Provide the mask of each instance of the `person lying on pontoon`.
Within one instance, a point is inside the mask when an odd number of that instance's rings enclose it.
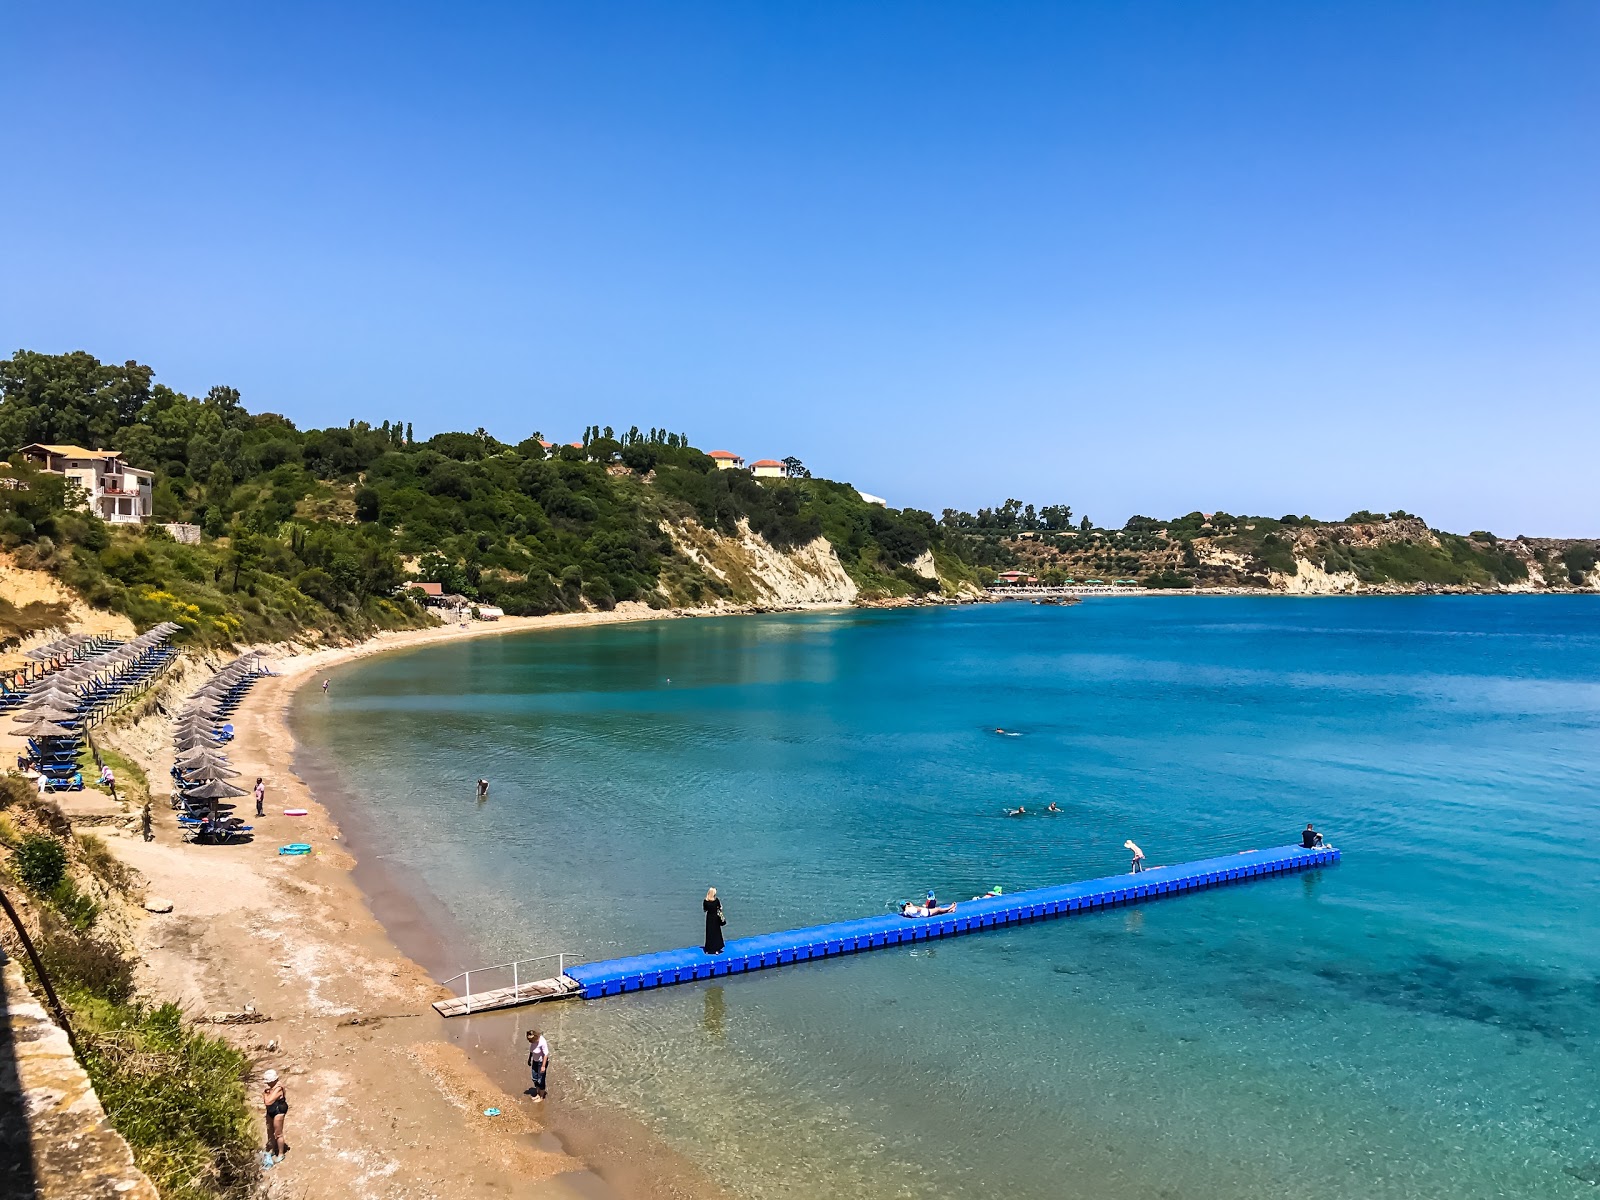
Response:
[[[1319,848],[1324,844],[1322,835],[1314,829],[1313,824],[1309,822],[1302,834],[1302,848]]]
[[[900,915],[912,918],[944,915],[955,911],[956,907],[954,903],[947,906],[938,906],[931,904],[919,905],[908,901],[901,908]]]

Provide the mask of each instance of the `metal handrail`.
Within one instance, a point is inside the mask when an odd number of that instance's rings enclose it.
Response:
[[[558,959],[558,968],[557,977],[564,975],[564,959],[570,955],[566,952],[550,954],[523,959],[476,969],[479,973],[510,968],[513,974],[513,992],[520,991],[520,969],[523,965],[547,961],[552,958]],[[466,970],[442,981],[442,986],[449,987],[458,979],[464,980],[462,996],[468,1001],[467,1011],[469,1015],[472,1011],[470,1001],[472,994],[470,983],[471,970]]]

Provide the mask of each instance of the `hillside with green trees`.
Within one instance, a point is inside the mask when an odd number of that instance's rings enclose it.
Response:
[[[279,414],[250,412],[236,389],[220,386],[197,398],[169,388],[141,363],[109,364],[82,352],[57,355],[20,351],[0,363],[0,450],[12,463],[9,486],[0,489],[0,543],[19,565],[49,569],[94,605],[126,614],[143,627],[168,618],[205,643],[280,639],[314,629],[343,638],[431,620],[405,591],[407,581],[426,580],[512,614],[539,614],[637,601],[656,607],[752,599],[676,546],[671,531],[689,524],[732,538],[746,529],[780,552],[826,537],[864,598],[909,597],[946,590],[972,578],[959,545],[928,513],[867,504],[850,485],[805,476],[759,480],[744,471],[721,471],[680,432],[591,426],[578,446],[549,447],[535,430],[511,445],[480,429],[416,439],[410,426],[387,420],[304,430]],[[114,449],[155,476],[152,523],[140,528],[112,526],[73,506],[65,480],[27,466],[14,451],[36,442]],[[197,524],[203,533],[199,545],[176,543],[159,523]],[[938,579],[912,568],[927,554],[938,564]]]
[[[1180,590],[1231,587],[1318,591],[1537,590],[1590,589],[1600,583],[1595,574],[1600,548],[1587,539],[1501,538],[1485,530],[1462,535],[1431,528],[1413,513],[1358,511],[1339,521],[1292,515],[1277,518],[1194,512],[1167,520],[1135,515],[1119,529],[1099,529],[1085,517],[1073,526],[1070,508],[1037,509],[1009,499],[1005,505],[973,515],[947,509],[940,524],[966,538],[964,553],[987,583],[1006,569],[1025,571],[1047,584],[1130,581],[1151,588]]]

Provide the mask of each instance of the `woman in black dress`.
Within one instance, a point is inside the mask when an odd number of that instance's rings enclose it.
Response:
[[[720,954],[725,946],[722,928],[725,923],[721,902],[717,897],[716,888],[709,888],[703,904],[705,915],[705,940],[703,948],[707,954]]]

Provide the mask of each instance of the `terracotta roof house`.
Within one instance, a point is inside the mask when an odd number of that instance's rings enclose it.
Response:
[[[743,468],[745,463],[741,456],[725,450],[714,450],[709,452],[709,456],[716,464],[719,469],[723,470]]]
[[[34,444],[23,448],[20,452],[26,460],[52,473],[65,475],[79,485],[83,493],[83,506],[110,523],[142,524],[152,513],[153,473],[123,464],[121,452],[110,450],[91,450],[73,445]]]
[[[758,477],[780,478],[787,476],[787,467],[782,461],[769,459],[757,460],[750,466],[754,475]]]

